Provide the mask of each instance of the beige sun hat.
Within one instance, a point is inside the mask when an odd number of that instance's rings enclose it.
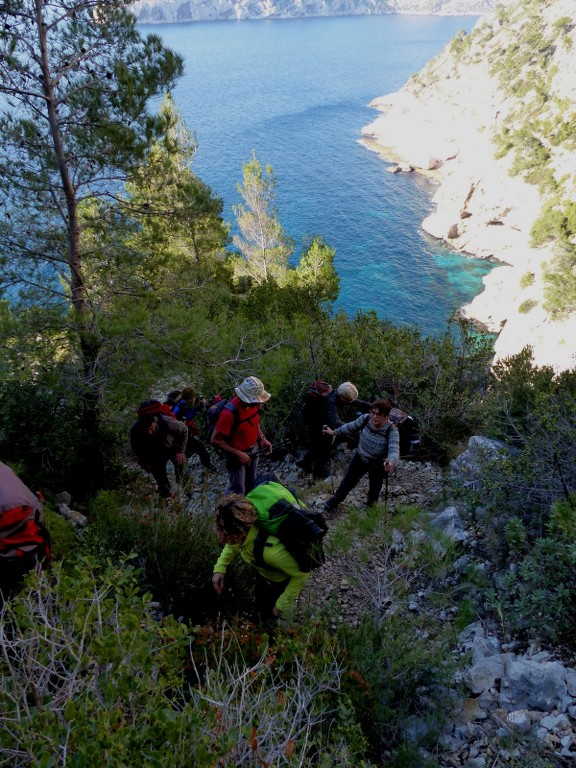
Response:
[[[270,399],[271,395],[265,391],[264,386],[261,380],[253,376],[248,376],[241,384],[234,389],[236,394],[245,404],[254,404],[266,402]]]

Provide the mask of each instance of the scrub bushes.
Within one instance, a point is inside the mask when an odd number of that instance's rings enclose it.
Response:
[[[196,645],[188,627],[168,617],[159,622],[152,619],[148,606],[149,596],[139,594],[134,570],[127,566],[99,566],[93,558],[85,558],[67,571],[59,564],[52,572],[32,577],[18,598],[4,605],[0,617],[0,732],[0,765],[45,767],[71,765],[86,768],[97,765],[119,768],[130,765],[209,768],[219,765],[234,766],[289,765],[310,766],[361,765],[363,743],[349,709],[349,699],[342,691],[343,667],[330,649],[314,655],[307,651],[306,640],[293,639],[278,655],[265,645],[255,660],[245,661],[238,643],[214,645],[214,653]],[[201,673],[196,660],[204,661]],[[196,673],[192,685],[186,680]]]

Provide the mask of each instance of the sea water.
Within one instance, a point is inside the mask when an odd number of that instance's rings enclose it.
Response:
[[[341,292],[335,306],[351,315],[369,309],[396,323],[415,323],[424,333],[442,333],[449,315],[482,290],[482,277],[492,268],[488,263],[452,253],[421,231],[421,221],[432,209],[433,183],[419,175],[388,174],[386,162],[360,144],[361,129],[378,116],[368,105],[373,98],[398,90],[460,30],[471,30],[475,18],[391,15],[140,26],[141,33],[158,33],[166,45],[185,56],[185,74],[172,93],[189,129],[196,135],[199,144],[192,168],[224,203],[224,216],[235,229],[233,206],[242,200],[237,186],[242,180],[243,164],[255,153],[262,166],[272,166],[276,182],[276,206],[280,224],[296,244],[292,262],[298,262],[304,243],[318,233],[336,251],[335,266],[341,278]]]

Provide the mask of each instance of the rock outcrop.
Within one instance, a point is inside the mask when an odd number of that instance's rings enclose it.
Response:
[[[281,0],[137,0],[132,7],[140,23],[173,23],[195,21],[336,16],[345,15],[378,15],[394,13],[428,15],[479,15],[492,11],[496,4],[495,0]],[[511,0],[499,0],[507,3]]]
[[[498,336],[495,346],[496,359],[504,359],[530,345],[536,365],[549,365],[558,370],[572,369],[576,364],[576,318],[568,315],[558,322],[543,307],[547,271],[553,270],[555,252],[550,245],[536,248],[532,243],[531,228],[551,198],[550,187],[544,188],[545,173],[556,179],[555,195],[573,201],[576,197],[576,163],[571,144],[546,137],[539,126],[559,125],[572,119],[576,103],[576,83],[572,75],[576,62],[576,30],[572,0],[557,0],[543,4],[526,1],[479,21],[470,36],[461,35],[398,92],[372,101],[372,106],[384,114],[363,130],[363,143],[384,158],[426,174],[439,182],[434,199],[437,210],[422,223],[425,230],[459,252],[501,262],[484,280],[485,291],[462,310],[465,317],[476,320]],[[547,157],[547,164],[540,169],[530,168],[530,141]],[[548,91],[535,107],[544,87]]]

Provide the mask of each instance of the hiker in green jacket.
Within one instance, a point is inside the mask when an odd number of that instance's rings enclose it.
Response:
[[[225,587],[225,575],[227,567],[239,552],[245,562],[256,569],[256,607],[263,621],[279,616],[295,601],[310,575],[301,571],[295,559],[289,553],[280,539],[273,535],[268,535],[263,555],[264,559],[264,566],[256,565],[254,547],[259,530],[256,525],[257,515],[255,507],[248,498],[239,494],[229,494],[221,499],[216,509],[216,530],[219,542],[225,546],[214,568],[212,580],[214,588],[221,595]]]

